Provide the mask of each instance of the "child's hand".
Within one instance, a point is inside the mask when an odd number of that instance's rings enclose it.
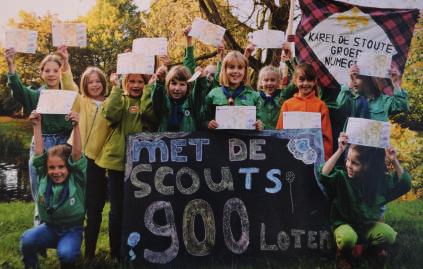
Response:
[[[218,122],[217,124],[216,120],[213,120],[209,121],[208,125],[208,129],[213,129],[211,130],[216,129],[218,128]]]
[[[170,63],[170,60],[168,56],[166,55],[160,55],[159,58],[163,66],[168,67]]]
[[[166,77],[167,70],[167,66],[161,65],[163,66],[160,66],[157,70],[155,74],[158,81],[164,81]]]
[[[223,61],[225,51],[225,47],[223,41],[222,41],[217,48],[217,54],[220,55],[221,61]]]
[[[350,67],[349,72],[350,77],[354,75],[359,75],[359,70],[358,65],[354,64]]]
[[[77,126],[79,123],[79,114],[75,112],[70,112],[67,116],[66,114],[66,119],[71,121],[73,126]]]
[[[68,62],[69,58],[69,54],[67,48],[67,46],[66,45],[62,45],[58,47],[56,53],[58,55],[62,58],[64,62]]]
[[[149,78],[148,85],[149,85],[153,83],[157,80],[157,78],[156,74],[152,74],[154,75],[151,75],[150,80]]]
[[[118,74],[114,73],[113,72],[110,76],[110,82],[111,82],[113,86],[118,87],[120,86],[120,83]]]
[[[341,132],[338,139],[338,150],[345,151],[345,150],[347,146],[348,141],[348,137],[346,133],[342,132]]]
[[[190,26],[186,27],[183,31],[183,33],[186,38],[187,42],[187,46],[192,46],[192,38],[193,37],[189,36],[189,32],[190,32],[192,28],[193,27]]]
[[[29,118],[33,125],[33,126],[37,126],[41,124],[41,114],[40,114],[34,110],[33,110],[30,115]]]
[[[286,42],[282,45],[281,60],[281,61],[286,62],[291,60],[292,58],[292,54],[291,45],[287,42]]]
[[[257,131],[262,131],[264,127],[263,128],[263,124],[261,120],[257,120],[255,124],[254,124]]]
[[[195,73],[198,72],[200,72],[200,74],[199,78],[202,78],[207,76],[207,74],[206,70],[199,66],[198,65],[195,69]]]
[[[254,51],[256,49],[256,45],[252,43],[249,43],[246,48],[244,52],[244,56],[248,59]]]
[[[10,65],[14,63],[14,58],[16,54],[16,50],[13,48],[9,48],[5,50],[4,54],[7,64]]]
[[[387,157],[389,161],[393,163],[393,162],[397,161],[397,153],[395,149],[391,146],[389,146],[389,147],[385,149],[386,157]]]
[[[392,83],[394,87],[394,88],[399,89],[401,88],[401,74],[398,69],[395,65],[391,65],[390,74]]]

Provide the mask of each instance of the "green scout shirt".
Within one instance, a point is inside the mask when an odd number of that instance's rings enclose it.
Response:
[[[202,128],[207,129],[208,123],[211,120],[215,118],[216,106],[228,106],[228,101],[221,87],[216,87],[211,90],[207,95],[205,99],[205,103],[202,118],[202,124],[201,122]],[[244,86],[244,90],[234,99],[234,106],[257,106],[259,102],[260,97],[259,93],[248,86]],[[228,89],[232,92],[236,89]],[[261,119],[258,117],[257,115],[257,119]]]
[[[45,88],[36,89],[32,89],[23,85],[17,73],[12,74],[8,73],[7,75],[8,79],[7,86],[12,90],[12,94],[13,98],[23,106],[25,112],[29,113],[36,109],[38,102],[40,94],[40,90]],[[65,115],[47,114],[43,114],[41,123],[42,133],[45,134],[63,134],[67,136],[71,133],[72,129],[72,125],[70,121],[65,121]],[[70,72],[62,73],[61,80],[61,84],[63,89],[69,90],[74,89],[74,84],[72,76]]]
[[[102,112],[104,116],[109,122],[113,129],[107,138],[102,150],[99,155],[96,161],[96,164],[103,168],[120,171],[124,171],[125,147],[125,143],[127,135],[143,131],[152,132],[156,130],[157,126],[157,119],[152,109],[151,94],[151,85],[146,85],[143,90],[142,96],[138,98],[133,98],[127,95],[124,95],[122,89],[118,87],[113,87],[110,95],[104,102],[102,106]]]
[[[277,89],[275,93],[273,93],[277,95],[274,98],[272,103],[266,102],[260,95],[259,101],[257,107],[257,116],[261,119],[263,123],[264,129],[275,129],[278,120],[281,107],[284,101],[292,97],[296,91],[296,86],[293,84],[289,84],[284,90]]]
[[[366,203],[363,198],[364,193],[363,186],[360,181],[349,178],[346,172],[342,169],[336,168],[328,175],[322,173],[323,164],[319,168],[320,181],[327,190],[328,195],[332,198],[330,209],[330,221],[334,228],[344,224],[349,224],[353,226],[375,222],[380,219],[380,207],[408,192],[411,187],[411,177],[405,170],[402,176],[398,178],[396,173],[386,175],[385,184],[378,190],[375,198],[373,204]]]
[[[197,128],[199,121],[201,110],[203,106],[205,96],[204,93],[207,87],[207,79],[205,78],[200,78],[195,81],[192,91],[183,102],[181,106],[184,115],[180,125],[179,131],[189,132],[197,130]],[[152,95],[153,109],[160,121],[158,132],[163,132],[168,131],[168,122],[171,116],[172,106],[172,101],[167,92],[163,83],[164,82],[157,81],[153,86]]]
[[[87,160],[84,155],[78,160],[74,162],[71,156],[69,157],[67,165],[69,170],[69,175],[67,179],[69,182],[69,198],[51,214],[47,213],[45,197],[48,181],[50,180],[47,175],[47,154],[45,151],[42,155],[34,156],[33,163],[39,177],[37,204],[41,221],[54,226],[65,226],[69,227],[76,226],[82,226],[83,224],[85,213],[85,199],[86,177]],[[52,189],[52,195],[50,204],[53,208],[58,206],[60,195],[65,185],[64,184],[53,184]]]
[[[394,115],[401,112],[405,112],[409,110],[407,92],[401,89],[394,89],[394,92],[392,96],[381,94],[377,97],[373,99],[368,99],[369,110],[370,114],[370,119],[375,120],[384,121],[388,121],[390,115]],[[354,115],[357,108],[356,105],[356,99],[360,96],[354,94],[346,85],[342,85],[336,101],[338,109],[338,113],[340,113],[346,118]]]

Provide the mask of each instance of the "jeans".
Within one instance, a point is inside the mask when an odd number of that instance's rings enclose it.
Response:
[[[111,257],[119,259],[121,258],[120,251],[121,246],[122,228],[123,209],[124,171],[108,170],[108,184],[110,201],[109,224],[109,241],[110,245]]]
[[[86,198],[87,218],[85,230],[85,257],[93,258],[95,255],[96,245],[98,238],[99,233],[102,220],[102,213],[107,195],[107,186],[106,171],[102,168],[95,164],[94,160],[87,158],[88,162],[87,169],[87,177]]]
[[[23,261],[25,265],[25,268],[36,268],[37,264],[37,252],[41,251],[47,248],[57,248],[57,253],[61,264],[70,264],[76,261],[80,255],[80,249],[82,241],[82,234],[83,228],[81,226],[62,228],[53,227],[43,223],[24,232],[25,233],[21,236],[20,245],[20,249],[23,256]]]
[[[32,164],[35,153],[34,137],[33,136],[30,148],[29,161],[28,160],[29,175],[31,190],[32,197],[35,202],[38,195],[38,178],[35,167]],[[44,149],[47,150],[55,145],[66,144],[68,137],[63,134],[43,134],[43,141]],[[37,204],[35,204],[34,215],[34,226],[40,225],[40,220],[39,220]]]

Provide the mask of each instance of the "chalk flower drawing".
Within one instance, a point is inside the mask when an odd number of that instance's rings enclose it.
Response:
[[[131,247],[129,251],[130,261],[132,261],[136,259],[136,255],[133,250],[132,248],[133,248],[137,245],[140,240],[141,235],[137,232],[132,232],[128,237],[127,242],[128,246],[130,246]]]
[[[286,174],[285,178],[286,180],[289,184],[290,191],[291,205],[292,214],[294,214],[294,207],[292,191],[292,184],[293,184],[295,179],[295,175],[294,172],[290,171],[289,170]]]
[[[288,149],[295,159],[303,161],[303,163],[308,164],[313,164],[317,159],[317,154],[315,150],[310,146],[309,140],[305,138],[300,138],[302,139],[291,139],[288,143],[287,145]]]
[[[369,24],[369,20],[368,16],[366,16],[356,7],[354,7],[348,12],[343,13],[338,16],[337,19],[343,27],[345,27],[349,28],[350,32],[352,32],[357,28],[361,26],[366,26]]]

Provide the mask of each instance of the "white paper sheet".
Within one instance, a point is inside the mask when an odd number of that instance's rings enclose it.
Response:
[[[221,44],[226,29],[218,25],[209,22],[203,19],[199,18],[195,18],[194,22],[193,20],[191,31],[190,30],[189,35],[198,39],[202,42],[217,47]]]
[[[82,23],[52,23],[52,29],[53,47],[57,47],[61,45],[65,45],[71,47],[87,47],[87,36],[86,25]]]
[[[285,40],[285,36],[283,31],[275,30],[259,30],[253,32],[249,34],[249,39],[251,43],[255,44],[257,48],[281,48]]]
[[[148,55],[168,55],[167,51],[168,43],[167,38],[140,38],[133,40],[132,51],[134,53],[140,53]]]
[[[390,122],[385,122],[360,118],[349,117],[346,132],[348,136],[348,143],[373,147],[383,148],[387,148],[390,144]]]
[[[300,129],[317,128],[321,128],[321,113],[315,112],[283,112],[283,129]]]
[[[196,71],[187,82],[192,82],[196,80],[201,74],[201,71]]]
[[[37,106],[36,111],[41,114],[66,114],[70,113],[74,102],[78,92],[66,90],[41,90],[39,100]]]
[[[154,74],[154,69],[155,59],[154,55],[148,55],[136,53],[128,52],[130,53],[126,53],[118,54],[117,63],[117,74]]]
[[[215,118],[218,124],[218,129],[247,129],[254,130],[255,126],[254,125],[256,121],[256,106],[216,106],[216,116]]]
[[[390,72],[392,57],[391,55],[382,54],[368,53],[365,52],[358,55],[357,64],[362,75],[377,77],[386,78],[390,78]]]
[[[5,47],[8,48],[13,48],[17,51],[15,52],[28,53],[35,53],[35,52],[37,48],[37,42],[38,32],[34,31],[27,30],[21,29],[10,29],[5,31]]]

